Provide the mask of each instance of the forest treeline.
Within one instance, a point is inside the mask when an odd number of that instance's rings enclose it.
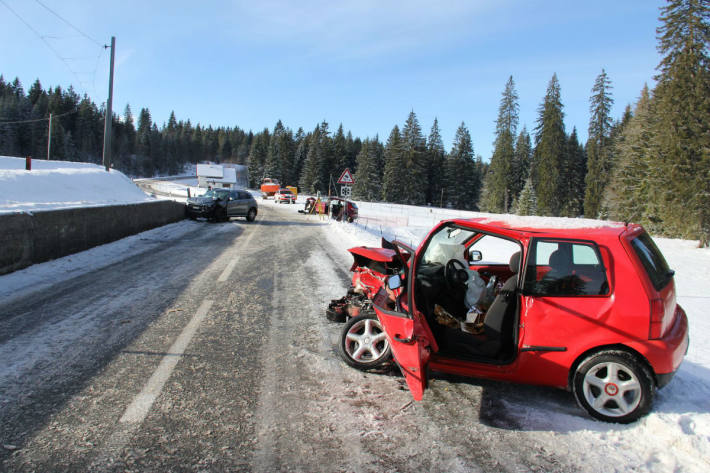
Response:
[[[251,186],[255,188],[262,177],[274,177],[307,193],[338,192],[335,181],[346,167],[355,172],[354,199],[534,215],[603,218],[641,223],[656,234],[696,239],[707,246],[710,236],[710,63],[707,52],[710,41],[710,0],[669,0],[661,10],[657,49],[662,56],[654,89],[643,85],[637,103],[627,106],[621,117],[612,117],[613,81],[603,68],[591,87],[587,142],[581,144],[575,127],[567,131],[558,78],[553,75],[542,99],[534,129],[520,128],[518,97],[513,76],[503,86],[496,124],[493,153],[487,161],[475,154],[472,139],[464,123],[457,129],[451,149],[445,150],[436,118],[426,136],[413,110],[402,125],[394,125],[387,139],[354,137],[340,125],[334,130],[324,121],[310,130],[291,130],[279,120],[273,128],[255,132],[226,127],[212,128],[177,120],[174,113],[159,128],[146,108],[141,109],[136,120],[129,106],[113,117],[112,166],[134,177],[178,173],[186,164],[206,161],[239,163],[248,166]],[[53,114],[51,159],[101,163],[102,158],[104,109],[73,90],[56,87],[45,90],[37,79],[26,92],[18,79],[8,82],[0,75],[0,155],[46,157],[49,113]]]

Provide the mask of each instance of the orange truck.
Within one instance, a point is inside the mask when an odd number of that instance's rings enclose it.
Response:
[[[270,197],[273,197],[276,192],[280,189],[280,185],[279,180],[265,177],[262,181],[260,188],[262,194],[262,198],[266,199]]]

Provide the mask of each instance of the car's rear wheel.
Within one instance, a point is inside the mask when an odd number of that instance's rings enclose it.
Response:
[[[624,423],[633,422],[649,412],[652,404],[654,392],[654,383],[648,368],[630,353],[618,350],[605,350],[592,355],[581,362],[575,373],[573,384],[573,391],[578,403],[593,417],[607,422]]]
[[[248,211],[248,212],[246,217],[247,221],[251,222],[254,221],[257,214],[257,213],[256,209],[252,208]]]
[[[379,321],[374,313],[365,313],[352,318],[343,327],[339,343],[339,352],[346,363],[353,367],[364,370],[377,367],[388,361],[391,357],[391,349],[385,333]]]

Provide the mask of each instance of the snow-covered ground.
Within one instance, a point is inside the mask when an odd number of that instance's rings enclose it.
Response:
[[[112,168],[108,173],[104,167],[94,164],[62,161],[32,160],[30,172],[26,170],[25,159],[20,158],[0,156],[0,213],[27,212],[64,208],[110,205],[141,202],[154,199],[142,191],[127,177],[122,173]]]
[[[520,430],[551,430],[559,448],[572,452],[580,448],[589,449],[589,458],[597,458],[602,471],[710,471],[710,281],[710,248],[697,248],[697,241],[654,238],[674,270],[679,303],[687,310],[690,324],[690,347],[686,358],[672,382],[658,393],[652,413],[635,423],[627,426],[600,423],[584,417],[541,419],[532,407],[517,417],[530,420]],[[123,192],[133,184],[119,172],[106,173],[101,167],[75,163],[62,163],[60,168],[51,168],[51,162],[33,162],[33,175],[24,170],[24,160],[20,160],[21,168],[11,167],[7,158],[0,158],[0,213],[75,205],[94,205],[146,199],[145,193]],[[381,237],[395,238],[416,246],[436,222],[445,218],[474,216],[498,219],[502,216],[431,208],[422,208],[384,204],[359,203],[361,218],[353,224],[330,221],[323,227],[333,246],[344,253],[350,247],[360,245],[378,245]],[[53,283],[110,264],[134,252],[140,252],[142,241],[176,239],[188,231],[189,222],[181,222],[146,232],[78,254],[34,266],[0,277],[0,299],[13,298]],[[524,224],[544,223],[566,226],[581,225],[577,219],[550,219],[508,216]],[[260,206],[275,206],[295,212],[303,208],[304,196],[299,196],[297,205],[286,205],[258,199]],[[177,181],[164,186],[177,194],[186,191],[189,181]],[[584,225],[603,225],[608,223],[588,220]],[[569,429],[559,428],[565,422],[574,423]],[[555,425],[556,429],[544,429],[548,425]],[[82,178],[84,183],[76,186]]]

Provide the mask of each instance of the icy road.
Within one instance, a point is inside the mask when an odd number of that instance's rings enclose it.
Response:
[[[295,213],[292,206],[260,205],[260,214],[252,225],[240,219],[227,223],[183,222],[170,227],[182,237],[164,239],[159,231],[135,238],[125,257],[117,256],[111,265],[39,287],[39,292],[0,300],[0,344],[0,471],[9,471],[413,471],[444,472],[471,471],[646,471],[667,463],[625,450],[634,440],[623,436],[635,427],[610,426],[587,419],[568,393],[551,389],[472,380],[436,377],[422,403],[414,403],[397,369],[365,374],[350,368],[338,359],[335,347],[341,326],[325,320],[324,309],[330,299],[342,296],[349,284],[351,258],[324,235],[328,225]],[[586,442],[594,436],[607,438],[597,446]],[[565,418],[562,430],[554,425],[561,415]],[[684,464],[686,471],[702,464]]]

